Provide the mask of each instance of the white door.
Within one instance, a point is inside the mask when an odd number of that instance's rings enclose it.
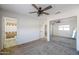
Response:
[[[4,30],[5,28],[4,33],[4,37],[5,37],[3,41],[3,48],[11,47],[16,45],[16,41],[17,31],[17,20],[14,18],[4,17],[4,28],[5,26]]]

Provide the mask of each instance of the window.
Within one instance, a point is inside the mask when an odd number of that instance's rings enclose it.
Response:
[[[66,31],[70,30],[70,25],[60,25],[58,28],[58,30],[66,30],[64,31],[68,30]]]

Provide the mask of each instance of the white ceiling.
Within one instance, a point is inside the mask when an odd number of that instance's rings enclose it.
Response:
[[[33,7],[32,6],[31,4],[0,4],[0,8],[4,10],[5,10],[18,13],[21,14],[28,15],[32,17],[38,18],[46,18],[48,16],[45,15],[38,17],[37,16],[36,14],[29,14],[29,12],[37,10]],[[49,13],[51,14],[49,15],[54,15],[57,11],[61,11],[61,13],[69,10],[75,8],[79,7],[79,5],[75,5],[67,4],[54,4],[56,5],[52,4],[52,6],[53,8],[46,11]],[[43,8],[47,7],[49,4],[37,4],[38,8],[40,6]]]

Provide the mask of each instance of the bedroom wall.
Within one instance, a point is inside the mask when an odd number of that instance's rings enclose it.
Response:
[[[3,10],[0,10],[0,21],[1,21],[3,16],[6,17],[16,18],[17,20],[17,36],[16,43],[17,45],[26,43],[31,41],[38,40],[40,37],[40,21],[31,17],[30,17],[26,15],[22,15],[15,13]],[[1,23],[0,22],[0,24],[1,24]]]
[[[1,16],[2,16],[0,11],[0,47],[1,49],[2,47],[1,37],[2,38],[1,36],[2,32],[1,26],[2,28],[2,22],[1,24],[2,20],[1,21],[2,17]]]

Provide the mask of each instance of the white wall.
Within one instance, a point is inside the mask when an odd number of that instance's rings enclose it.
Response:
[[[60,23],[56,23],[51,26],[53,26],[52,31],[53,29],[53,35],[66,37],[72,38],[73,31],[77,26],[77,18],[78,17],[74,16],[72,17],[71,17],[63,19],[60,20]],[[58,30],[60,25],[69,25],[70,26],[70,30],[66,30],[68,31],[64,30]]]
[[[2,31],[1,26],[2,28],[2,24],[1,21],[2,23],[1,17],[2,19],[1,15],[2,17],[1,13],[0,11],[0,49],[2,46],[1,38],[3,37],[1,37]]]
[[[16,41],[17,45],[20,44],[21,44],[32,41],[37,40],[40,38],[40,24],[39,20],[32,18],[26,15],[21,15],[19,14],[6,11],[2,11],[1,9],[0,13],[2,16],[0,16],[1,17],[0,20],[2,20],[3,15],[5,17],[10,17],[18,19],[17,20],[17,37]]]
[[[48,33],[47,37],[49,41],[50,39],[50,30],[49,32],[50,28],[50,21],[53,20],[59,19],[66,18],[74,16],[77,16],[77,34],[76,47],[77,51],[79,51],[79,7],[71,9],[69,11],[61,12],[60,14],[56,15],[50,15],[52,16],[48,17],[48,19],[47,23],[48,21],[48,26],[47,30],[49,31],[47,31]]]

